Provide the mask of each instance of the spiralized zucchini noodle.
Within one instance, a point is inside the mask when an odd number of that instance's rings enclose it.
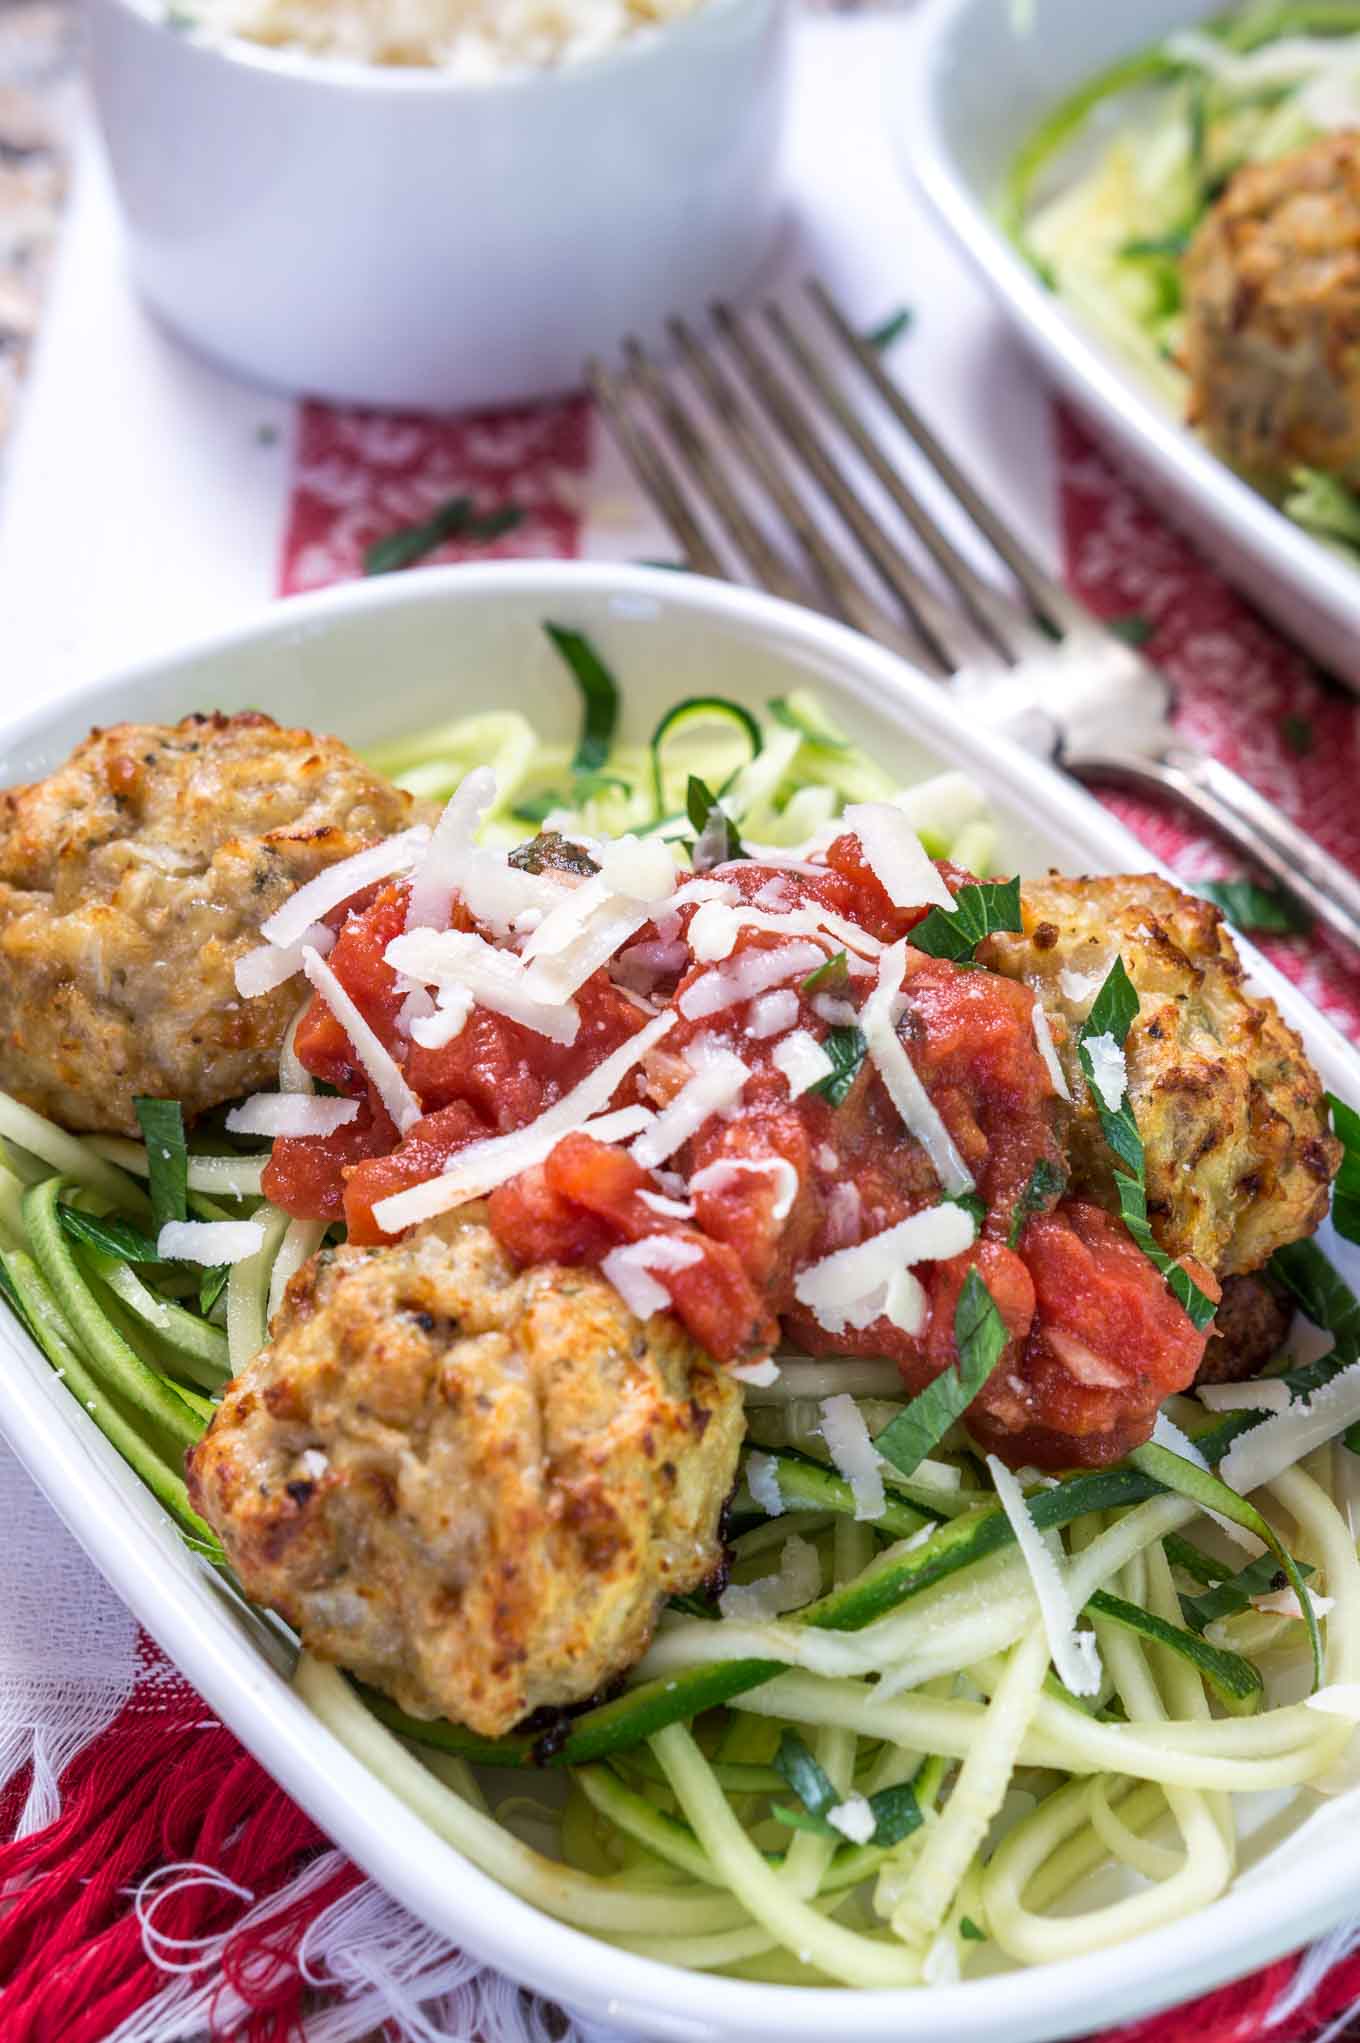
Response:
[[[1030,135],[1011,166],[1002,203],[1004,227],[1058,301],[1168,408],[1184,418],[1190,387],[1181,363],[1184,322],[1182,263],[1191,238],[1233,174],[1247,164],[1272,162],[1335,130],[1360,128],[1360,7],[1345,0],[1268,0],[1221,14],[1115,63],[1060,102]],[[1360,550],[1360,497],[1339,475],[1299,466],[1279,506],[1293,520],[1355,560]]]
[[[1330,1784],[1360,1720],[1360,1571],[1347,1503],[1360,1307],[1314,1244],[1296,1244],[1286,1279],[1334,1340],[1322,1361],[1277,1366],[1295,1403],[1339,1385],[1300,1462],[1263,1431],[1281,1418],[1176,1400],[1174,1433],[1111,1469],[1002,1485],[955,1426],[906,1477],[884,1463],[882,1508],[870,1519],[823,1437],[825,1399],[849,1400],[871,1436],[906,1406],[898,1372],[886,1362],[784,1359],[776,1382],[750,1385],[743,1479],[733,1502],[733,1581],[801,1584],[780,1616],[727,1615],[691,1598],[663,1612],[650,1652],[611,1701],[568,1716],[548,1745],[524,1733],[487,1741],[450,1722],[422,1723],[302,1652],[294,1685],[320,1722],[441,1837],[527,1902],[607,1942],[673,1965],[791,1984],[901,1988],[960,1978],[979,1965],[1046,1963],[1147,1932],[1224,1893],[1244,1856],[1240,1796]],[[181,1158],[184,1209],[201,1221],[254,1224],[254,1251],[216,1273],[159,1258],[152,1155],[177,1145],[75,1137],[0,1095],[0,1287],[52,1367],[209,1567],[226,1569],[219,1542],[191,1508],[181,1470],[227,1379],[260,1349],[289,1278],[324,1240],[324,1224],[293,1220],[260,1197],[261,1148],[212,1126],[189,1136]],[[502,843],[539,828],[680,833],[691,774],[721,792],[725,814],[748,844],[790,844],[828,823],[846,800],[885,796],[892,784],[803,694],[780,700],[763,719],[720,699],[678,705],[647,746],[613,743],[611,716],[592,716],[590,648],[562,646],[582,690],[586,724],[577,751],[546,747],[514,711],[469,717],[375,751],[374,761],[422,796],[446,796],[473,766],[493,766],[501,793],[487,830]],[[944,773],[901,796],[928,852],[987,872],[997,843],[983,796],[962,774]],[[1053,1666],[1062,1614],[1096,1645],[1088,1694],[1066,1689]],[[1213,1471],[1233,1451],[1261,1472],[1254,1502],[1243,1501]],[[311,1089],[289,1043],[282,1058],[285,1089]]]

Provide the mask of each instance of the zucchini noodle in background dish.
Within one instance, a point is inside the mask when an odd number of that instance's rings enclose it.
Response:
[[[911,1397],[897,1363],[853,1352],[746,1365],[741,1479],[730,1508],[730,1585],[673,1598],[644,1656],[609,1698],[496,1737],[417,1716],[303,1651],[295,1686],[321,1721],[439,1834],[528,1902],[628,1951],[736,1977],[888,1989],[954,1980],[976,1966],[1058,1960],[1151,1930],[1224,1893],[1239,1865],[1238,1798],[1270,1790],[1337,1790],[1360,1711],[1360,1571],[1346,1497],[1360,1430],[1360,1305],[1314,1241],[1289,1237],[1269,1260],[1270,1298],[1299,1308],[1293,1336],[1255,1382],[1221,1381],[1167,1401],[1150,1441],[1089,1456],[1104,1466],[1011,1469],[958,1422],[995,1370],[1009,1331],[976,1266],[953,1306],[954,1360]],[[270,1137],[322,1142],[353,1123],[352,1103],[320,1091],[297,1046],[300,1007],[280,1055],[279,1088],[186,1128],[177,1100],[138,1098],[142,1135],[72,1134],[9,1095],[0,1096],[0,1283],[33,1340],[206,1564],[232,1579],[218,1536],[193,1507],[181,1470],[237,1375],[259,1355],[293,1276],[320,1296],[337,1224],[289,1214],[263,1197]],[[962,774],[945,772],[903,793],[801,693],[770,704],[763,718],[720,698],[677,704],[647,747],[620,743],[615,681],[579,633],[548,627],[582,696],[578,746],[548,748],[516,712],[491,712],[373,750],[369,763],[422,802],[444,802],[483,767],[496,777],[479,842],[606,853],[611,838],[665,839],[699,874],[746,857],[814,875],[845,805],[887,803],[962,880],[912,940],[967,967],[980,940],[1021,932],[1019,884],[965,880],[994,868],[998,841],[982,795]],[[1101,1136],[1116,1153],[1117,1246],[1199,1350],[1219,1285],[1196,1255],[1164,1255],[1148,1224],[1153,1132],[1135,1121],[1124,1049],[1139,1000],[1107,939],[1072,1049]],[[1360,1237],[1360,1120],[1332,1101],[1343,1155],[1333,1217],[1341,1234]],[[264,992],[317,924],[316,896],[271,915],[279,954],[237,967]],[[859,1040],[849,1071],[825,1054],[814,1079],[834,1108],[863,1060],[874,994],[838,1031]],[[961,1190],[924,1214],[951,1252],[979,1226],[978,1194]],[[1051,1160],[1032,1169],[1010,1223],[1011,1244],[1064,1187]],[[418,858],[379,848],[345,870],[359,901]],[[315,947],[309,971],[350,1033],[366,1023]],[[839,1017],[844,951],[808,975]],[[1035,1005],[1034,1035],[1061,1092],[1065,1076]],[[664,1257],[630,1272],[641,1313]],[[1074,1340],[1075,1367],[1100,1364]]]
[[[1029,137],[1012,166],[1004,198],[1003,224],[1062,304],[1242,475],[1296,522],[1353,560],[1360,560],[1360,370],[1353,339],[1360,300],[1360,7],[1351,0],[1262,0],[1214,15],[1114,63],[1055,107]]]

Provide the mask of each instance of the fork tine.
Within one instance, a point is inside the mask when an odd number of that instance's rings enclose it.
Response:
[[[907,612],[937,671],[948,674],[977,657],[976,636],[957,615],[939,601],[863,505],[822,437],[792,395],[783,378],[728,305],[714,305],[713,319],[740,359],[747,376],[777,431],[808,469],[881,579]]]
[[[808,278],[804,287],[836,336],[853,357],[877,393],[940,479],[1020,584],[1035,615],[1060,636],[1076,626],[1089,626],[1090,620],[1078,602],[1048,574],[1003,523],[961,470],[896,384],[886,373],[872,348],[856,333],[818,278]]]
[[[699,340],[682,318],[671,319],[668,328],[685,362],[713,410],[799,548],[815,580],[824,608],[869,636],[914,653],[915,646],[878,607],[871,603],[806,511],[802,501],[774,446],[714,353]]]
[[[771,546],[742,503],[695,418],[669,380],[650,359],[639,340],[633,337],[624,342],[625,357],[639,388],[645,392],[663,424],[671,448],[761,586],[790,600],[803,601],[804,591]]]
[[[682,548],[689,570],[719,579],[732,579],[693,513],[680,484],[651,439],[637,427],[629,410],[621,383],[596,359],[586,364],[586,381],[648,497],[658,506]]]
[[[812,347],[778,304],[767,308],[768,322],[788,357],[828,411],[931,556],[945,580],[988,644],[1008,663],[1040,649],[1044,642],[1037,628],[1013,602],[988,585],[959,552],[880,447]]]

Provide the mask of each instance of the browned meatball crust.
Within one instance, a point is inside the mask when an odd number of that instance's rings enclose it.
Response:
[[[1077,1063],[1074,1037],[1116,955],[1121,956],[1141,1002],[1126,1047],[1131,1102],[1145,1148],[1149,1212],[1155,1236],[1168,1255],[1196,1257],[1222,1279],[1261,1268],[1276,1247],[1313,1232],[1323,1219],[1341,1150],[1330,1132],[1322,1086],[1297,1037],[1270,1000],[1246,991],[1241,967],[1219,909],[1154,875],[1073,878],[1051,874],[1022,888],[1023,934],[992,937],[978,952],[987,964],[1032,986],[1045,1008],[1076,1105],[1069,1139],[1073,1189],[1116,1210],[1109,1155]]]
[[[1195,1379],[1197,1383],[1240,1382],[1260,1373],[1282,1350],[1293,1320],[1293,1305],[1270,1288],[1270,1284],[1258,1276],[1244,1275],[1227,1279],[1215,1314],[1214,1329]]]
[[[1293,155],[1239,170],[1199,228],[1185,259],[1183,274],[1186,311],[1185,360],[1191,381],[1191,420],[1227,460],[1266,487],[1282,485],[1295,465],[1315,466],[1360,481],[1360,134],[1341,132],[1326,135]]]
[[[189,1468],[194,1505],[216,1529],[249,1597],[282,1613],[314,1653],[349,1668],[420,1717],[449,1716],[485,1735],[502,1734],[538,1707],[582,1701],[643,1653],[663,1599],[701,1584],[720,1564],[719,1515],[733,1486],[744,1421],[740,1388],[701,1353],[669,1313],[639,1323],[595,1272],[546,1265],[518,1275],[485,1225],[442,1222],[388,1247],[323,1251],[293,1279],[266,1346],[234,1383]]]
[[[262,714],[191,716],[174,726],[126,724],[92,732],[64,765],[36,784],[0,792],[0,1086],[71,1129],[137,1133],[133,1099],[138,1093],[179,1098],[191,1116],[275,1081],[279,1046],[299,996],[296,984],[244,1002],[235,992],[235,962],[259,941],[260,925],[296,888],[327,866],[410,823],[411,798],[375,775],[339,740],[281,726]]]

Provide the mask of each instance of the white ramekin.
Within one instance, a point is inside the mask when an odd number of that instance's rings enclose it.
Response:
[[[393,70],[234,43],[210,44],[125,0],[89,0],[89,44],[97,110],[121,201],[133,274],[151,308],[195,347],[248,378],[276,388],[383,406],[461,409],[507,403],[577,387],[583,360],[631,331],[656,332],[666,311],[699,307],[710,295],[740,290],[758,266],[775,228],[777,156],[786,86],[789,0],[715,0],[692,16],[558,71],[520,71],[488,84],[460,83],[434,70]]]

